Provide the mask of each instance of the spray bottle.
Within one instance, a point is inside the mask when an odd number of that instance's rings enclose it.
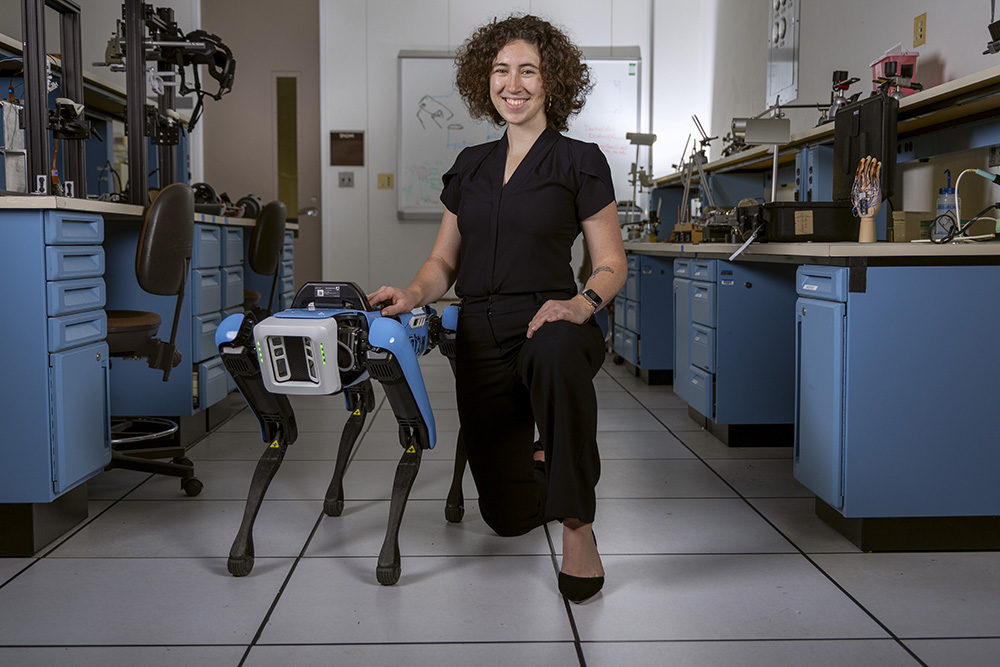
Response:
[[[956,214],[957,204],[955,189],[951,185],[951,173],[947,168],[944,172],[947,177],[947,187],[939,189],[939,193],[936,205],[936,216],[932,231],[934,239],[943,239],[951,232],[958,229],[958,222]]]

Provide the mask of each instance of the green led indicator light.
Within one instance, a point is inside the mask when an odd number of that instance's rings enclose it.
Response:
[[[326,361],[324,345],[321,342],[320,345],[321,359],[323,364],[326,365]]]
[[[263,358],[261,346],[259,340],[256,344],[259,357],[261,363],[263,363]]]

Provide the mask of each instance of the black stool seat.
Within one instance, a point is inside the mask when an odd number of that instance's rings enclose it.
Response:
[[[106,310],[108,328],[107,339],[111,354],[117,356],[125,356],[138,353],[156,334],[161,322],[161,317],[157,314],[152,312],[131,310]]]

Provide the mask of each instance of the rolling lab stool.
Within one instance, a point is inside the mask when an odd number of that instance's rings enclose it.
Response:
[[[244,311],[253,311],[266,317],[272,314],[274,294],[278,280],[278,268],[283,248],[286,223],[286,205],[279,201],[272,201],[262,207],[256,218],[249,242],[248,259],[251,270],[263,276],[273,276],[266,309],[260,310],[261,294],[254,290],[244,290]]]
[[[136,255],[136,276],[140,287],[147,293],[166,296],[177,296],[169,343],[155,338],[161,322],[160,316],[153,312],[127,310],[107,310],[108,331],[107,340],[112,357],[146,360],[150,368],[162,371],[164,383],[169,380],[171,370],[181,362],[181,356],[175,346],[178,324],[192,253],[194,226],[194,193],[190,186],[178,182],[162,189],[147,210],[140,235]],[[183,446],[175,442],[157,447],[149,446],[150,441],[171,437],[179,428],[172,420],[154,417],[113,417],[111,431],[112,459],[106,469],[118,468],[180,477],[182,489],[190,496],[199,495],[203,485],[194,475],[193,463],[186,458]]]

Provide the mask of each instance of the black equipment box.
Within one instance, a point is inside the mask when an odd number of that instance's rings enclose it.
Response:
[[[856,241],[859,233],[859,222],[852,214],[850,201],[829,202],[796,202],[792,201],[741,206],[736,209],[739,228],[747,233],[760,227],[757,239],[778,242],[803,242],[808,241],[823,242]]]

